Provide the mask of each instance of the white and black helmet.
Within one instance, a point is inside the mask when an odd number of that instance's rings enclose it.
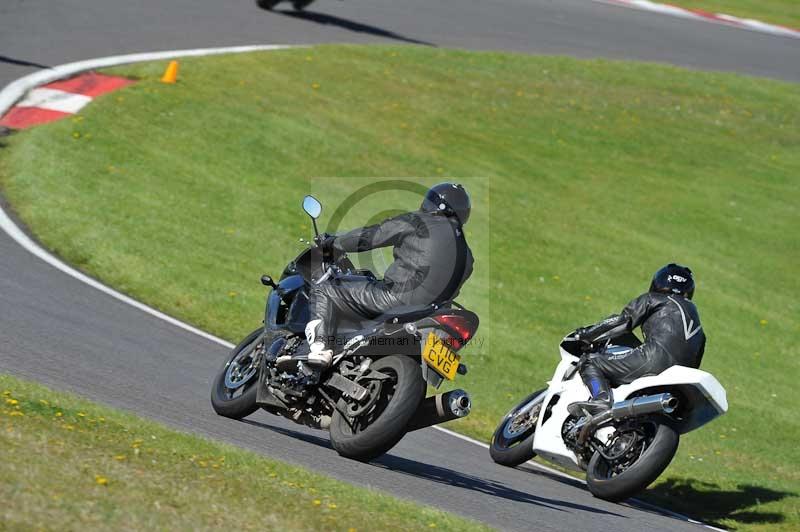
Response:
[[[425,212],[434,212],[456,217],[462,226],[465,224],[469,218],[471,209],[471,201],[469,195],[465,189],[461,184],[449,183],[440,183],[430,188],[426,194],[421,206],[421,210]]]

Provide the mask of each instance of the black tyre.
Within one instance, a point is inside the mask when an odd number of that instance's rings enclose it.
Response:
[[[634,460],[628,465],[616,460],[610,462],[596,451],[587,465],[587,482],[590,492],[599,498],[614,502],[619,502],[635,495],[640,492],[657,479],[670,463],[679,445],[679,436],[675,430],[668,426],[653,421],[642,424],[641,428],[646,436],[630,450],[628,460]]]
[[[211,397],[211,403],[216,413],[222,416],[237,419],[243,418],[255,412],[258,408],[256,401],[258,377],[258,369],[260,353],[264,351],[265,333],[264,328],[259,328],[251,333],[238,345],[232,350],[212,382]]]
[[[531,394],[508,412],[497,428],[492,438],[490,448],[490,454],[493,460],[498,464],[510,467],[515,467],[526,462],[534,457],[533,444],[537,422],[546,393],[546,389],[542,389]],[[522,419],[517,414],[522,408],[534,401],[539,401]]]
[[[362,461],[368,461],[383,454],[396,445],[405,434],[407,425],[416,412],[425,394],[426,384],[422,377],[419,360],[401,355],[384,357],[374,361],[370,367],[376,370],[391,375],[391,381],[384,381],[377,400],[372,408],[352,421],[352,427],[341,413],[337,411],[331,416],[330,435],[332,446],[342,456]]]
[[[314,2],[314,0],[293,0],[292,4],[294,9],[298,11],[302,11],[303,10]]]

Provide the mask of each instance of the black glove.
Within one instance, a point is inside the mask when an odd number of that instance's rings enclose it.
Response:
[[[322,233],[314,238],[316,244],[323,250],[329,250],[333,249],[333,245],[336,238],[336,235],[331,235],[327,233]]]

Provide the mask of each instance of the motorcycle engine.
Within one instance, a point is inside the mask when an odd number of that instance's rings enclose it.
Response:
[[[563,440],[568,448],[574,452],[578,449],[577,440],[580,429],[583,424],[579,424],[579,419],[573,416],[569,416],[563,424],[561,434]]]
[[[268,351],[267,358],[270,376],[268,380],[271,392],[284,402],[291,403],[305,398],[308,394],[308,387],[318,382],[319,377],[318,373],[308,368],[301,362],[290,360],[280,367],[275,364],[277,357],[287,355],[294,356],[303,344],[303,340],[298,336],[291,337],[274,342]]]
[[[578,418],[574,416],[569,416],[565,421],[562,427],[561,435],[566,447],[576,454],[580,468],[585,469],[593,452],[591,447],[578,445],[578,437],[580,432],[588,418]]]

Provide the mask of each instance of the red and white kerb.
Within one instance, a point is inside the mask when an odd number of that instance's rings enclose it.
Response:
[[[24,99],[18,102],[0,120],[0,125],[12,129],[22,129],[60,119],[77,113],[94,98],[100,95],[114,91],[133,83],[133,80],[89,72],[69,79],[56,81],[31,90],[27,94]]]

